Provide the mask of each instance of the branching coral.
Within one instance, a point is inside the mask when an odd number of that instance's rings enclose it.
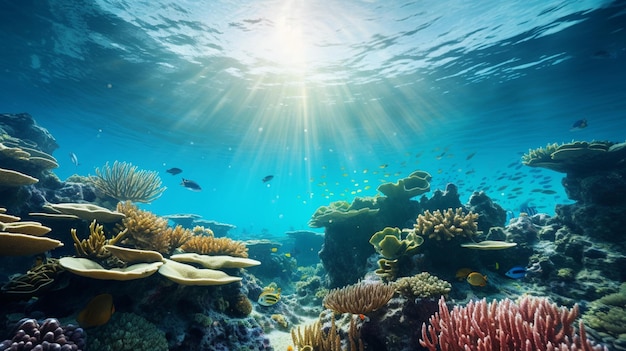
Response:
[[[87,239],[80,240],[77,235],[77,230],[73,228],[71,230],[71,235],[74,241],[74,245],[78,257],[93,259],[99,261],[108,259],[112,254],[103,247],[106,245],[114,245],[122,239],[123,239],[127,232],[126,230],[122,230],[114,237],[110,239],[106,239],[102,225],[98,225],[94,219],[89,226],[90,234]]]
[[[122,220],[122,225],[118,225],[118,230],[125,230],[129,231],[122,243],[140,249],[144,249],[156,251],[165,254],[170,254],[177,248],[181,246],[193,237],[192,232],[178,225],[174,228],[169,227],[167,220],[159,217],[148,211],[141,210],[130,202],[119,202],[116,209],[127,216]]]
[[[332,310],[337,313],[365,314],[378,309],[385,305],[391,298],[395,292],[395,288],[391,285],[378,283],[361,282],[341,288],[331,290],[326,297],[323,302],[324,307]]]
[[[130,163],[115,161],[112,167],[107,163],[101,169],[95,168],[96,176],[91,178],[95,187],[103,193],[120,201],[128,201],[148,203],[160,197],[166,188],[161,186],[162,182],[156,171],[137,170],[137,166],[134,166]]]
[[[571,309],[561,308],[544,298],[523,296],[517,304],[508,299],[487,303],[485,299],[478,301],[471,301],[464,307],[457,306],[449,312],[443,297],[439,300],[439,311],[429,319],[430,325],[423,324],[420,344],[431,351],[442,350],[458,351],[466,350],[486,351],[495,350],[507,351],[520,350],[566,350],[575,351],[579,350],[592,351],[607,350],[600,346],[593,346],[587,338],[582,320],[579,324],[578,336],[574,330],[573,324],[578,315],[578,305]]]
[[[418,215],[417,222],[414,226],[414,231],[418,234],[430,239],[443,240],[450,240],[454,238],[461,237],[471,238],[477,234],[478,230],[477,224],[478,214],[470,212],[464,216],[461,207],[455,210],[449,209],[443,212],[437,210],[431,213],[428,209],[422,214]]]
[[[424,298],[437,297],[443,295],[447,295],[451,289],[451,284],[446,281],[442,280],[435,276],[431,275],[427,272],[422,272],[422,273],[409,277],[404,277],[397,280],[394,284],[396,290],[406,297],[414,299],[415,298]]]
[[[325,333],[319,320],[310,325],[304,326],[301,330],[300,326],[291,330],[292,341],[298,351],[364,351],[364,345],[360,336],[360,332],[354,318],[350,318],[350,323],[345,342],[348,348],[342,348],[342,339],[333,316],[331,316],[331,325]]]
[[[247,258],[248,256],[248,250],[244,243],[227,238],[217,238],[209,236],[194,236],[181,247],[184,251],[208,255],[224,255]]]

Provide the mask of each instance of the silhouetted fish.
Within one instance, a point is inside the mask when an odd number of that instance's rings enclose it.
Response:
[[[262,177],[262,182],[265,182],[263,183],[271,181],[274,177],[274,175],[269,175],[265,176],[263,179]]]
[[[71,152],[69,154],[71,161],[75,166],[79,166],[79,162],[77,157],[75,153]]]
[[[172,174],[170,175],[175,175],[179,174],[183,172],[182,169],[174,167],[167,170],[166,171],[166,172]]]
[[[186,179],[183,178],[181,184],[183,186],[190,190],[195,191],[200,191],[202,190],[198,183],[197,183],[194,181]]]
[[[583,129],[587,127],[588,125],[587,120],[585,119],[580,119],[582,120],[578,120],[575,122],[574,123],[570,129],[570,131],[575,131]]]

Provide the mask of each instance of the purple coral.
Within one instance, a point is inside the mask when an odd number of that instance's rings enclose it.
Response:
[[[20,320],[14,330],[12,340],[5,340],[0,343],[0,351],[27,351],[31,350],[36,351],[81,351],[85,345],[85,336],[82,328],[71,325],[72,324],[62,327],[57,319],[53,318],[47,318],[40,326],[37,320],[25,318]]]

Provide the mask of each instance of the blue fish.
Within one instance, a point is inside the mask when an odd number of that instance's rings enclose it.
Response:
[[[525,267],[519,266],[515,266],[508,270],[504,275],[512,279],[520,279],[525,277],[527,273],[527,269]]]

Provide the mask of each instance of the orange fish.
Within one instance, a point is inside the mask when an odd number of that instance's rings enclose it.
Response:
[[[112,295],[108,294],[102,294],[94,297],[80,313],[76,319],[81,327],[87,328],[99,326],[106,324],[110,319],[115,310],[114,308]]]
[[[478,286],[482,287],[487,285],[487,276],[481,274],[481,273],[477,272],[473,272],[468,275],[466,279],[469,284],[474,286]]]
[[[294,347],[292,345],[288,345],[286,350],[289,351],[294,351]]]

